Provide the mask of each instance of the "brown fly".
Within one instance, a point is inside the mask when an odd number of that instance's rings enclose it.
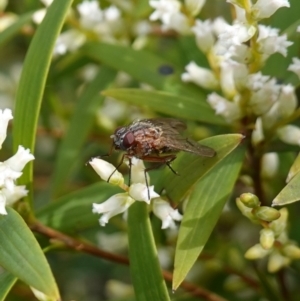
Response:
[[[113,148],[117,150],[121,150],[126,152],[123,156],[122,160],[115,170],[117,170],[126,156],[129,160],[129,165],[131,168],[131,158],[135,157],[142,160],[150,162],[154,162],[167,165],[173,173],[178,174],[171,166],[170,163],[176,159],[176,153],[180,151],[185,151],[196,155],[208,157],[213,157],[216,153],[213,149],[202,145],[188,138],[183,137],[180,132],[186,128],[186,125],[182,122],[176,119],[168,118],[157,118],[153,119],[136,120],[127,126],[117,128],[111,138],[113,138],[113,144],[109,156]],[[146,184],[148,187],[146,172],[154,168],[152,167],[145,169],[145,174]],[[130,172],[129,174],[129,186],[130,184]]]

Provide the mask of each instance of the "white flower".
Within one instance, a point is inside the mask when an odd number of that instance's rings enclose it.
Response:
[[[114,185],[122,185],[124,182],[124,178],[122,174],[111,164],[104,160],[97,158],[93,158],[89,163],[96,172],[104,181],[108,181],[109,178],[109,183],[113,184]]]
[[[131,204],[133,204],[135,200],[131,198],[128,194],[129,193],[120,193],[115,195],[114,195],[104,202],[100,204],[93,203],[93,213],[103,214],[99,220],[99,222],[101,226],[105,226],[106,223],[108,223],[109,219],[114,216],[124,212],[129,208]]]
[[[47,10],[46,8],[50,6],[52,4],[53,0],[39,0],[47,7],[39,10],[38,10],[33,14],[32,19],[34,23],[39,24],[42,22],[47,12]]]
[[[171,29],[177,31],[178,33],[185,34],[190,34],[191,32],[191,28],[187,16],[180,12],[173,14],[170,16],[170,20],[169,23],[165,24],[162,25],[162,30],[166,30],[164,31]]]
[[[289,65],[288,70],[294,72],[299,78],[300,80],[300,59],[296,57],[293,57],[292,59],[293,63]]]
[[[139,201],[143,201],[149,204],[151,199],[154,198],[159,197],[159,193],[158,195],[154,190],[154,186],[148,186],[148,188],[145,184],[139,183],[133,183],[129,188],[129,194],[134,200]],[[149,198],[150,195],[150,200]]]
[[[0,148],[1,148],[3,143],[6,138],[7,132],[7,128],[9,120],[13,119],[12,113],[10,109],[3,109],[5,110],[0,110]]]
[[[34,23],[39,24],[42,22],[47,12],[48,11],[44,8],[39,10],[38,10],[32,15],[32,19]]]
[[[98,1],[84,1],[76,6],[80,16],[80,22],[81,26],[87,29],[93,29],[95,25],[102,21],[103,19],[103,11],[100,9]]]
[[[181,77],[182,81],[187,82],[192,82],[204,88],[209,89],[217,89],[219,85],[217,79],[211,70],[204,68],[200,67],[194,62],[190,62],[185,68],[187,72],[183,73]]]
[[[22,171],[25,166],[28,162],[33,160],[35,159],[33,155],[31,154],[29,149],[25,149],[23,146],[19,146],[16,154],[4,162],[4,164],[13,170],[18,172]]]
[[[175,221],[179,221],[182,219],[182,215],[179,213],[177,209],[173,209],[168,202],[167,202],[162,199],[159,198],[154,200],[153,205],[153,212],[158,218],[162,220],[162,229],[171,228],[176,228],[174,220]]]
[[[0,188],[6,187],[7,189],[12,191],[14,188],[14,181],[22,175],[22,172],[15,171],[5,164],[4,163],[0,163]]]
[[[271,55],[277,52],[282,54],[284,56],[288,55],[287,54],[287,48],[293,44],[292,42],[288,41],[287,40],[287,36],[286,34],[279,36],[279,29],[259,24],[261,25],[258,26],[259,30],[259,34],[257,40],[259,46],[258,48],[261,53],[265,55],[265,59]]]
[[[300,32],[300,25],[299,25],[296,30],[298,32]]]
[[[235,19],[239,21],[244,23],[248,23],[246,15],[245,5],[245,2],[244,1],[238,0],[236,1],[228,1],[226,2],[230,2],[234,5],[235,13]],[[244,2],[244,3],[240,3],[243,2]]]
[[[262,123],[262,119],[260,117],[256,119],[255,127],[252,133],[251,140],[254,146],[258,144],[264,140],[264,136]]]
[[[269,153],[267,153],[263,155],[261,164],[262,168],[261,171],[261,175],[265,178],[273,178],[277,173],[279,166],[279,158],[277,153],[273,152]]]
[[[5,208],[6,202],[6,198],[2,191],[0,191],[0,214],[3,215],[7,215],[7,212]]]
[[[215,36],[218,36],[223,33],[223,32],[231,27],[232,26],[228,24],[225,19],[221,17],[216,17],[218,18],[214,19],[212,25]]]
[[[279,96],[278,99],[267,113],[263,115],[263,123],[265,127],[266,128],[270,128],[279,121],[288,117],[294,112],[297,106],[297,98],[295,94],[295,89],[292,85],[288,84],[289,85],[282,85],[281,87],[281,91]]]
[[[251,90],[258,91],[256,90],[261,89],[270,78],[270,76],[266,76],[264,75],[260,72],[252,74],[250,74],[248,78],[248,80],[247,87]]]
[[[154,8],[155,10],[149,17],[151,21],[161,20],[164,24],[168,24],[170,23],[170,19],[172,15],[180,12],[181,4],[179,1],[175,0],[150,0],[149,2],[150,6]]]
[[[215,111],[216,115],[220,115],[224,117],[227,122],[229,122],[229,123],[242,117],[242,114],[240,108],[238,104],[234,102],[232,102],[222,97],[216,93],[210,93],[212,94],[208,95],[207,101],[210,105]]]
[[[64,32],[57,38],[55,46],[54,45],[53,56],[64,55],[67,51],[71,51],[70,52],[77,50],[80,46],[82,46],[86,40],[86,36],[81,32],[75,29],[71,29]]]
[[[236,95],[237,91],[236,91],[234,79],[233,74],[233,62],[229,61],[224,61],[220,63],[220,82],[223,94],[224,94],[224,96],[230,99]]]
[[[277,84],[275,79],[273,78],[267,81],[262,85],[262,83],[261,83],[257,85],[262,87],[261,88],[253,91],[250,98],[249,104],[254,114],[258,115],[258,116],[263,114],[267,112],[272,106],[278,98],[280,89],[280,85]],[[262,79],[264,80],[263,76]]]
[[[215,38],[213,33],[213,29],[212,22],[209,20],[205,20],[203,23],[201,20],[197,19],[193,28],[192,26],[192,31],[193,31],[196,37],[196,42],[198,47],[202,52],[206,53],[210,50],[213,45],[215,41]]]
[[[277,130],[278,137],[284,142],[288,144],[296,145],[300,145],[300,128],[296,126],[292,125],[287,125]]]
[[[268,18],[276,12],[279,8],[284,7],[290,7],[289,1],[287,0],[258,0],[252,7],[251,11],[252,17],[258,20],[266,18]]]
[[[206,1],[207,0],[186,0],[184,1],[185,7],[189,13],[190,14],[193,16],[194,16],[198,15]]]
[[[131,160],[131,184],[138,183],[146,184],[145,172],[145,168],[143,160],[137,159],[136,157],[132,157]],[[146,174],[148,186],[150,183],[150,178],[147,172]]]
[[[180,11],[181,7],[181,3],[176,0],[151,0],[149,3],[151,7],[157,9],[149,16],[150,21],[161,20],[163,24],[162,29],[165,30],[173,29],[182,34],[190,33],[190,29],[189,22],[188,18]]]
[[[256,28],[252,25],[248,25],[243,23],[237,22],[234,25],[230,26],[231,25],[224,26],[222,31],[221,32],[218,37],[218,41],[215,46],[216,50],[215,50],[218,55],[225,55],[231,47],[236,45],[240,45],[245,42],[246,42],[252,38],[256,31]]]
[[[52,4],[53,0],[39,0],[47,7],[48,7]]]
[[[253,55],[250,49],[251,48],[244,44],[240,44],[242,45],[235,45],[229,48],[227,56],[233,60],[239,63],[244,64],[249,64],[252,60],[253,62]]]
[[[28,195],[28,190],[26,190],[26,186],[21,185],[23,186],[14,186],[12,189],[2,188],[2,191],[4,195],[6,198],[6,205],[11,205],[13,204],[20,199]]]

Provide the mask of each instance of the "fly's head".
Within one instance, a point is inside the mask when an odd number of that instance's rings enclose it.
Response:
[[[115,147],[115,149],[119,149],[124,151],[128,151],[133,146],[135,142],[135,138],[133,132],[128,129],[130,128],[126,127],[120,127],[115,130],[114,135],[111,136],[112,139],[113,137],[113,143]]]

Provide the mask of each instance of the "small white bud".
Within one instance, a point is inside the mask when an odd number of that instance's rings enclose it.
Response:
[[[98,158],[93,158],[89,163],[96,172],[104,181],[108,181],[109,178],[109,183],[113,184],[114,185],[123,185],[124,181],[124,178],[122,174],[118,171],[116,169],[112,164],[108,163],[108,162]]]

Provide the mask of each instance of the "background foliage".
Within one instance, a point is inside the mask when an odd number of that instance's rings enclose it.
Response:
[[[227,123],[213,111],[206,101],[207,91],[195,85],[182,82],[181,76],[186,65],[192,60],[203,66],[207,66],[206,58],[198,50],[193,37],[154,30],[140,41],[133,33],[134,24],[149,17],[152,10],[146,0],[132,1],[135,9],[127,12],[118,42],[110,43],[104,39],[99,41],[91,32],[85,32],[87,39],[83,46],[75,50],[53,58],[53,50],[59,31],[78,27],[75,17],[69,14],[70,7],[75,8],[79,1],[57,0],[49,7],[44,21],[38,26],[32,22],[32,14],[44,4],[31,0],[21,1],[10,0],[3,14],[14,14],[19,18],[0,33],[0,108],[12,108],[14,113],[13,123],[1,152],[3,162],[20,144],[31,149],[36,159],[27,166],[20,181],[30,189],[29,196],[8,210],[8,216],[0,216],[0,262],[4,269],[0,279],[0,300],[36,300],[29,286],[33,286],[55,300],[60,293],[62,300],[193,300],[256,300],[263,298],[270,300],[299,300],[300,292],[297,284],[300,268],[298,261],[274,274],[267,272],[267,260],[251,262],[244,259],[244,253],[259,240],[260,227],[253,224],[242,215],[235,204],[235,199],[243,192],[257,193],[257,187],[245,175],[261,183],[265,206],[270,206],[272,201],[284,187],[287,174],[297,155],[298,146],[289,146],[278,140],[272,140],[266,151],[277,151],[280,159],[279,171],[273,179],[254,178],[261,172],[249,163],[254,150],[249,147],[249,137],[243,138],[242,129]],[[102,202],[120,190],[102,181],[86,163],[92,157],[107,153],[111,146],[110,136],[117,127],[129,123],[136,118],[170,117],[183,119],[188,124],[187,136],[215,149],[218,155],[211,159],[180,154],[172,166],[180,172],[178,178],[166,168],[151,172],[151,181],[158,191],[165,189],[174,206],[184,209],[183,199],[190,197],[179,231],[161,230],[161,221],[148,212],[145,204],[135,204],[128,212],[128,224],[119,216],[113,218],[107,226],[100,228],[97,215],[92,214],[92,204]],[[286,70],[293,56],[299,56],[299,35],[285,58],[276,54],[267,61],[262,73],[276,77],[281,81],[297,85],[299,81]],[[291,0],[291,9],[282,9],[265,22],[291,35],[299,20],[300,2]],[[233,12],[224,0],[207,1],[200,15],[203,20],[221,15],[230,22]],[[299,203],[289,206],[289,238],[299,243]],[[297,201],[300,197],[289,185],[279,197],[282,202]],[[108,160],[116,165],[120,159],[120,154],[115,152]],[[299,179],[294,177],[292,188],[299,186]],[[125,174],[128,170],[123,164],[119,170]],[[101,7],[107,7],[111,4],[101,0]],[[157,251],[161,261],[162,273],[158,263]],[[114,1],[116,5],[122,7],[122,2]],[[173,289],[177,289],[175,294],[169,294]],[[144,46],[137,50],[139,42]],[[292,123],[300,125],[296,118]],[[47,262],[41,250],[45,251]]]

